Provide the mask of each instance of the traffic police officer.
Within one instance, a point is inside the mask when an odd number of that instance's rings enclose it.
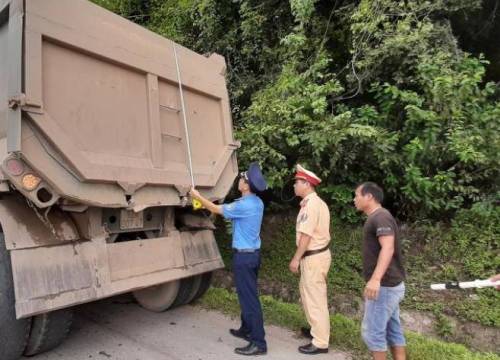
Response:
[[[294,188],[296,195],[302,198],[296,225],[296,238],[297,250],[289,265],[290,270],[296,274],[300,270],[300,290],[301,300],[306,317],[311,329],[302,329],[303,333],[312,339],[311,343],[299,347],[300,352],[306,354],[328,353],[330,330],[330,321],[327,298],[327,276],[331,262],[331,254],[329,249],[330,235],[329,229],[330,221],[330,214],[327,204],[316,194],[315,187],[321,183],[321,179],[317,175],[297,164]]]
[[[205,198],[196,189],[191,189],[190,194],[193,198],[199,200],[205,208],[212,212],[232,221],[233,229],[233,273],[241,311],[241,325],[239,329],[230,329],[231,335],[250,341],[247,346],[235,349],[236,354],[247,355],[262,355],[267,353],[267,346],[263,324],[263,317],[261,305],[258,297],[257,278],[261,262],[260,257],[260,249],[261,245],[260,232],[264,207],[262,200],[255,194],[263,191],[268,187],[257,163],[252,163],[247,171],[240,174],[238,189],[243,196],[232,203],[221,205],[217,205]]]

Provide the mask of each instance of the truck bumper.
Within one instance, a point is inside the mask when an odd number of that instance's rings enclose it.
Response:
[[[106,243],[105,238],[52,246],[11,250],[11,256],[16,298],[16,314],[19,319],[103,298],[218,269],[224,266],[212,230],[203,230],[194,232],[185,232],[171,231],[168,236],[151,239],[112,243]]]

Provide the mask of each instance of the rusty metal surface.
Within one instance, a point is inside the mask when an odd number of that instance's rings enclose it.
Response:
[[[104,238],[64,245],[16,250],[11,251],[16,298],[16,310],[18,318],[24,317],[83,303],[181,278],[214,270],[224,266],[212,232],[207,230],[190,233],[169,232],[169,236],[152,239],[107,244]]]
[[[0,201],[0,222],[5,238],[6,247],[10,250],[63,244],[77,240],[79,237],[76,227],[68,215],[55,208],[49,211],[37,209],[28,205],[25,199],[19,196],[6,195]]]
[[[24,9],[22,0],[12,0],[6,1],[4,0],[0,2],[0,88],[0,124],[0,136],[5,139],[5,144],[9,151],[18,151],[20,148],[20,137],[21,109],[20,105],[24,104],[25,99],[22,92],[22,50],[23,28],[24,20],[23,13]]]
[[[64,197],[77,203],[84,203],[92,206],[107,207],[127,207],[129,203],[127,201],[123,190],[118,184],[108,183],[94,183],[82,182],[69,166],[57,152],[53,146],[46,140],[30,120],[25,119],[22,123],[22,149],[23,147],[22,159],[28,163],[54,190],[59,195],[64,195]]]
[[[59,191],[60,196],[91,205],[140,209],[150,206],[167,205],[180,205],[178,189],[190,185],[185,134],[183,130],[180,100],[173,50],[174,43],[132,23],[85,0],[25,0],[24,18],[9,18],[9,32],[19,28],[19,21],[24,20],[24,64],[10,56],[10,65],[23,70],[24,85],[22,103],[16,110],[23,109],[22,121],[18,110],[15,115],[16,122],[7,123],[8,111],[0,106],[0,127],[17,134],[9,138],[33,168],[43,174],[46,182]],[[232,123],[225,79],[225,60],[216,54],[207,58],[176,44],[184,90],[190,134],[195,184],[214,199],[224,198],[237,174],[235,150],[238,146],[233,137]],[[15,48],[21,44],[18,33],[9,33]],[[0,76],[4,77],[7,72],[4,58],[0,57]],[[163,190],[168,194],[155,203],[153,196]],[[69,185],[74,182],[87,185],[83,191]],[[0,47],[6,32],[0,27]],[[21,125],[28,120],[34,124],[31,128]],[[99,199],[100,188],[109,190]],[[23,1],[10,0],[11,7]],[[131,203],[125,200],[125,195],[132,196]]]
[[[175,229],[174,206],[183,206],[190,183],[186,138],[183,128],[178,80],[174,57],[174,43],[132,23],[85,0],[0,0],[0,164],[0,191],[7,191],[9,185],[19,190],[0,199],[0,222],[12,260],[18,317],[25,317],[217,269],[223,265],[213,234],[208,230],[180,233]],[[234,141],[229,100],[225,79],[225,60],[215,53],[208,58],[176,45],[184,92],[195,183],[207,197],[218,201],[226,196],[238,172],[235,150],[240,146]],[[102,222],[107,210],[121,213],[118,232],[146,229],[149,237],[159,229],[140,216],[153,207],[162,207],[166,214],[160,237],[144,240],[109,243],[109,232]],[[19,160],[26,170],[41,179],[39,187],[29,191],[22,188],[24,174],[9,173],[4,161],[12,158]],[[40,187],[44,187],[52,198],[40,196]],[[194,227],[211,227],[205,222]]]
[[[216,228],[211,218],[207,215],[202,213],[201,214],[183,213],[177,217],[179,222],[181,225],[191,229],[206,229],[215,230]]]
[[[0,1],[0,85],[0,109],[0,131],[0,136],[4,141],[0,154],[6,154],[6,141],[8,101],[8,50],[8,18],[9,14],[5,4]]]

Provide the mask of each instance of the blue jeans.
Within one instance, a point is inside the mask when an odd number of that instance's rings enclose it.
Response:
[[[401,346],[405,346],[406,343],[400,321],[399,311],[399,305],[404,297],[405,291],[405,286],[403,282],[395,287],[381,287],[377,300],[365,300],[365,310],[362,325],[362,338],[370,351],[385,352],[388,347]]]
[[[250,340],[262,350],[267,350],[267,345],[265,339],[265,333],[263,323],[263,315],[260,301],[258,296],[257,283],[258,272],[261,264],[259,251],[252,253],[235,253],[233,256],[233,270],[235,285],[241,309],[241,331],[250,335]]]

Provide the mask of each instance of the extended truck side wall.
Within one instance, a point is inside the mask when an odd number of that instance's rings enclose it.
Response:
[[[224,59],[216,54],[206,57],[195,53],[134,24],[85,0],[0,0],[0,191],[8,191],[8,185],[18,190],[0,198],[0,222],[11,257],[15,288],[17,317],[26,317],[218,269],[223,263],[211,230],[179,231],[171,226],[157,229],[155,236],[142,240],[112,242],[99,214],[105,211],[133,210],[136,215],[149,207],[170,210],[183,204],[183,197],[191,185],[187,155],[187,139],[184,127],[174,55],[174,45],[178,56],[186,106],[186,114],[192,149],[195,184],[211,199],[223,199],[237,174],[237,167],[228,94],[226,89]],[[29,173],[42,178],[35,190],[23,189],[22,178]],[[19,162],[23,172],[15,174],[7,167],[10,160]],[[37,195],[42,186],[52,196],[45,203]],[[82,232],[82,223],[98,230]]]
[[[3,1],[11,4],[7,30],[1,27],[0,46],[4,47],[7,32],[8,59],[0,58],[0,77],[10,76],[7,91],[5,83],[0,83],[0,95],[17,104],[15,109],[7,109],[5,100],[0,105],[0,142],[4,143],[31,167],[57,196],[78,202],[107,207],[131,207],[138,209],[150,206],[179,205],[190,185],[186,137],[179,91],[179,82],[174,54],[174,45],[178,56],[181,78],[183,85],[195,183],[209,198],[220,199],[226,195],[237,173],[235,150],[239,145],[233,139],[231,114],[225,80],[225,60],[216,53],[206,58],[132,23],[85,0],[27,0],[23,2],[17,0]]]
[[[8,105],[11,100],[19,100],[22,93],[23,63],[23,50],[22,46],[23,36],[23,24],[24,17],[22,0],[0,0],[0,88],[0,130],[0,155],[6,156],[7,151],[18,151],[20,148],[20,134],[21,112],[21,108],[10,108]]]

